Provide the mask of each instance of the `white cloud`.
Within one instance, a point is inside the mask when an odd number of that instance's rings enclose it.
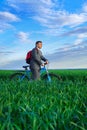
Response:
[[[7,29],[14,27],[13,26],[11,23],[14,22],[18,22],[20,19],[15,15],[9,12],[0,12],[0,32],[2,32]]]
[[[18,40],[14,41],[13,46],[8,46],[10,45],[4,46],[0,46],[0,69],[8,69],[6,68],[10,69],[11,68],[15,68],[15,70],[18,65],[19,67],[19,69],[22,65],[26,64],[25,60],[27,52],[33,48],[34,46],[34,41],[33,44],[30,44],[31,43],[33,42],[30,40],[29,39],[27,43],[30,43],[28,44],[21,44],[22,42],[25,43],[27,42],[24,42],[17,39]],[[20,35],[25,37],[23,33]],[[26,38],[22,39],[25,40],[25,39]],[[20,63],[21,60],[22,63]]]
[[[49,60],[51,64],[50,63],[50,67],[63,69],[64,68],[87,68],[87,44],[84,49],[84,47],[77,46],[73,45],[75,46],[67,46],[67,48],[63,47],[64,48],[59,48],[55,53],[47,55],[47,57]]]
[[[86,13],[87,11],[87,3],[83,4],[82,10]]]
[[[29,47],[28,46],[24,46],[24,44],[19,45],[21,44],[16,45],[18,46],[10,46],[9,48],[7,47],[8,48],[4,47],[2,48],[1,46],[0,51],[0,58],[1,56],[0,63],[0,68],[3,68],[5,66],[7,69],[10,65],[10,63],[14,63],[12,62],[16,63],[14,62],[19,61],[21,60],[25,62],[26,50],[28,49],[25,49]]]
[[[3,22],[1,23],[0,21],[0,31],[2,32],[7,29],[13,28],[14,27],[10,24]]]
[[[85,38],[86,37],[87,39],[87,33],[80,33],[82,34],[78,34],[78,38]]]
[[[63,30],[62,34],[59,35],[63,37],[66,36],[79,36],[79,38],[83,37],[87,37],[87,26],[83,26],[81,27],[76,27],[72,29],[70,29],[70,30],[66,32],[67,31],[64,32]],[[67,30],[68,30],[68,29],[67,28]]]
[[[10,4],[11,7],[17,10],[19,10],[19,7],[16,5],[12,3],[13,4]]]
[[[30,34],[23,32],[19,32],[17,35],[18,38],[24,41],[26,41],[27,38],[28,40],[28,35]]]
[[[52,5],[52,1],[50,0],[40,0],[43,4]]]
[[[55,0],[54,1],[52,0],[41,0],[37,1],[37,0],[32,1],[24,0],[26,1],[22,0],[20,1],[16,0],[14,1],[10,0],[6,0],[9,1],[10,4],[16,4],[14,5],[20,7],[21,11],[25,12],[26,13],[32,14],[32,18],[36,20],[42,25],[47,27],[48,28],[60,28],[60,27],[62,28],[66,26],[73,27],[77,26],[84,23],[85,22],[87,22],[87,16],[85,12],[84,14],[84,12],[83,9],[81,13],[70,13],[64,10],[59,11],[61,10],[60,9],[59,5],[55,11],[56,3],[58,4],[59,3]],[[22,10],[21,6],[25,7]],[[86,11],[86,6],[84,6],[84,7]],[[33,11],[33,15],[32,13]]]
[[[84,38],[87,38],[87,33],[80,33],[82,34],[78,34],[77,37],[76,42],[75,40],[74,45],[80,45],[84,44],[83,40],[84,42]]]
[[[81,54],[82,51],[83,53],[85,49],[86,52],[87,46],[87,39],[84,38],[87,38],[87,36],[85,33],[84,35],[78,34],[76,39],[74,40],[72,44],[66,44],[64,45],[60,48],[56,49],[58,50],[54,50],[59,53],[64,53],[71,52],[72,55],[74,51],[74,53],[78,53],[79,50]],[[85,56],[85,55],[84,54],[84,56]]]
[[[10,4],[11,3],[18,4],[22,4],[20,3],[27,4],[25,3],[30,4],[36,4],[37,2],[37,6],[39,4],[44,4],[49,6],[53,5],[53,4],[52,0],[38,0],[40,1],[34,0],[35,1],[31,0],[32,1],[28,0],[19,0],[21,1],[15,0],[8,0],[6,1]],[[56,2],[56,0],[53,1]]]
[[[63,60],[60,60],[53,62],[50,63],[49,67],[53,69],[82,69],[80,68],[84,69],[82,68],[86,69],[87,67],[87,63],[86,59],[87,57],[83,58],[85,57],[81,57],[77,58],[79,57],[76,58],[76,57],[72,59],[70,58],[66,58],[68,57],[64,58]],[[77,61],[78,61],[78,62],[77,63]]]
[[[61,8],[57,0],[41,0],[37,1],[37,0],[32,1],[26,0],[25,1],[23,0],[20,1],[16,0],[7,0],[9,4],[10,5],[14,4],[14,8],[17,7],[16,10],[17,10],[18,7],[18,11],[20,12],[23,12],[25,15],[27,12],[27,16],[28,16],[34,20],[38,21],[38,24],[39,22],[41,26],[46,27],[44,31],[40,33],[42,33],[48,35],[47,31],[48,33],[49,31],[49,35],[57,36],[59,36],[57,35],[64,33],[62,32],[67,30],[67,27],[72,29],[81,25],[87,22],[87,16],[86,14],[87,4],[84,4],[84,5],[80,11],[77,12],[79,13],[71,13],[63,9],[61,11],[60,7]],[[57,5],[57,9],[56,7]]]
[[[16,36],[20,41],[22,43],[32,43],[32,40],[28,37],[31,35],[27,32],[25,32],[21,31],[17,33]]]
[[[72,13],[74,14],[70,14],[69,12],[63,11],[56,11],[52,9],[47,9],[41,8],[40,7],[39,12],[42,13],[37,16],[34,16],[34,20],[35,19],[41,23],[43,25],[49,28],[60,28],[61,26],[61,28],[66,26],[73,27],[77,26],[84,23],[85,22],[87,22],[87,15],[83,14],[85,13],[76,14]]]
[[[0,21],[11,22],[19,21],[19,18],[15,15],[9,12],[0,12]]]

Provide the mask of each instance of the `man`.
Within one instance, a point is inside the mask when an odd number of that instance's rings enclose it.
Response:
[[[41,51],[40,50],[42,47],[42,41],[37,41],[35,47],[32,51],[32,54],[30,63],[30,67],[32,74],[32,76],[33,80],[37,80],[40,79],[40,70],[41,66],[43,66],[45,65],[41,62],[43,61],[47,64],[48,64],[48,60],[43,56]]]

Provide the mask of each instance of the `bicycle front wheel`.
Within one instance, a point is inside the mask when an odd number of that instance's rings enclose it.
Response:
[[[46,81],[54,82],[58,82],[62,81],[62,80],[60,76],[53,73],[49,73],[48,75],[46,74],[41,78],[44,79]]]
[[[12,75],[11,75],[10,79],[16,82],[18,81],[19,82],[24,81],[28,81],[29,80],[27,76],[25,74],[21,73],[16,73]]]

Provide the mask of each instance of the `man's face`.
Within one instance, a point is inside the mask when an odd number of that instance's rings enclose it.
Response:
[[[37,45],[37,46],[40,50],[42,47],[42,43],[39,42]]]

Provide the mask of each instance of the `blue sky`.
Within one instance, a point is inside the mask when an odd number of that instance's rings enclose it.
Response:
[[[43,41],[43,46],[42,51],[46,58],[47,57],[50,63],[49,66],[51,68],[67,69],[68,68],[87,68],[87,0],[18,0],[4,0],[0,1],[0,69],[22,69],[22,65],[26,65],[25,60],[26,55],[27,51],[32,49],[35,45],[35,41],[39,40]]]

